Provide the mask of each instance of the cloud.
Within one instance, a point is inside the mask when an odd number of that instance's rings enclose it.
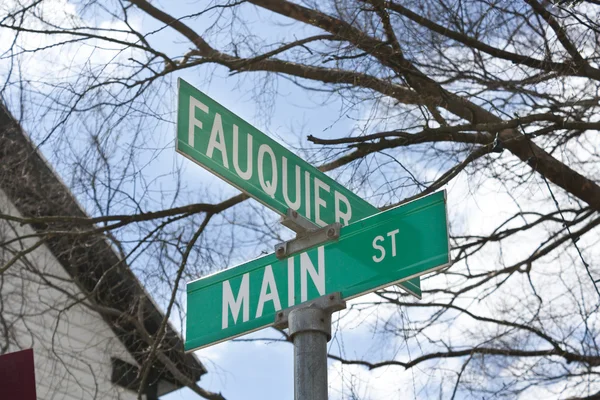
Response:
[[[88,20],[78,12],[77,6],[66,0],[47,0],[40,3],[26,12],[22,24],[19,19],[14,20],[6,19],[5,24],[25,27],[32,32],[20,32],[6,28],[0,28],[0,53],[5,58],[12,58],[13,54],[20,54],[22,78],[41,92],[51,92],[57,86],[63,87],[74,86],[86,76],[99,78],[120,75],[119,69],[130,63],[130,59],[143,56],[141,52],[124,44],[94,38],[94,36],[101,36],[123,42],[135,42],[139,39],[130,32],[130,28],[122,21],[108,15],[96,14],[93,20]],[[15,1],[10,0],[2,6],[4,13],[15,12],[24,7]],[[129,23],[133,29],[139,29],[142,21],[137,17],[131,17]],[[12,63],[6,62],[0,65],[0,74],[7,75]],[[70,33],[64,34],[46,34],[58,30]]]

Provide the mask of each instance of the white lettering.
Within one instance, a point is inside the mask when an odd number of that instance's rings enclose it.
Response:
[[[246,164],[247,166],[246,171],[242,171],[239,165],[239,149],[238,130],[238,126],[234,124],[233,127],[233,162],[234,168],[236,172],[242,179],[247,180],[251,179],[252,173],[252,148],[253,138],[248,132],[247,137],[247,155]]]
[[[395,236],[398,232],[399,234],[399,229],[397,229],[395,230],[387,233],[388,238],[389,237],[391,237],[392,247],[392,257],[395,257],[396,255],[396,240]]]
[[[249,274],[247,273],[243,275],[238,294],[237,299],[234,299],[232,289],[228,280],[223,282],[222,314],[222,329],[228,328],[228,311],[230,308],[233,319],[234,325],[237,321],[240,309],[243,305],[243,322],[249,321]]]
[[[281,305],[271,265],[268,265],[265,269],[263,277],[257,310],[256,315],[256,319],[262,316],[265,301],[273,301],[275,311],[281,310]]]
[[[266,144],[262,144],[259,148],[258,153],[258,170],[259,182],[264,192],[274,198],[277,186],[277,171],[276,164],[275,155],[270,147]],[[266,182],[264,176],[264,157],[265,153],[269,155],[271,159],[271,163],[272,177],[270,182]]]
[[[300,188],[301,184],[300,180],[301,174],[300,168],[297,164],[295,167],[295,190],[296,194],[294,202],[291,202],[288,193],[288,181],[287,158],[282,156],[282,188],[284,199],[286,203],[291,209],[296,210],[300,209],[301,201],[301,190]]]
[[[318,256],[318,273],[306,251],[300,255],[301,283],[301,301],[303,302],[308,300],[307,273],[310,274],[312,280],[320,296],[321,295],[325,295],[325,266],[324,247],[320,245],[317,250]]]
[[[214,149],[221,151],[223,165],[227,168],[229,168],[224,135],[223,130],[221,115],[219,113],[215,113],[215,117],[213,123],[210,137],[207,150],[207,156],[212,159]]]
[[[377,242],[383,241],[385,237],[381,236],[376,236],[378,237],[375,237],[372,243],[373,248],[380,251],[381,253],[380,257],[373,256],[372,259],[377,263],[381,262],[385,257],[385,250],[383,246],[377,244]]]
[[[305,217],[310,220],[311,219],[310,192],[310,173],[307,171],[305,171]]]
[[[351,219],[352,215],[352,211],[351,206],[346,196],[336,191],[334,192],[335,206],[335,218],[336,222],[342,222],[343,220],[343,225],[348,225]],[[343,202],[345,205],[346,212],[342,212],[340,209],[340,202]]]
[[[326,184],[319,179],[315,177],[314,179],[315,193],[315,224],[322,226],[328,225],[323,221],[321,220],[320,215],[320,207],[326,207],[326,203],[320,196],[319,189],[323,189],[328,192],[330,191],[330,186]]]
[[[195,98],[190,95],[189,104],[189,117],[188,140],[188,144],[192,147],[194,147],[194,128],[197,127],[201,130],[203,126],[202,122],[195,117],[195,109],[198,108],[207,114],[209,110],[207,106]]]
[[[288,307],[292,307],[295,303],[295,285],[294,276],[295,270],[294,261],[294,257],[290,257],[289,259],[288,257]]]

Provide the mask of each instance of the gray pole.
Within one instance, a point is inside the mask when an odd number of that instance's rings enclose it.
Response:
[[[292,338],[294,347],[294,400],[327,400],[328,396],[327,361],[327,343],[331,336],[331,313],[316,307],[304,307],[291,311],[288,318],[289,322],[289,332]]]
[[[332,313],[346,308],[346,303],[341,297],[341,293],[336,292],[281,311],[276,315],[275,327],[282,329],[288,326],[294,347],[294,400],[327,400],[328,396],[327,361],[327,343],[331,338],[331,325]]]
[[[289,328],[289,334],[292,339],[294,347],[294,400],[327,400],[328,396],[327,357],[327,343],[331,338],[331,321],[332,313],[346,308],[346,303],[342,298],[340,292],[335,292],[278,312],[273,325],[279,329]],[[321,228],[299,215],[296,211],[289,209],[281,223],[298,233],[296,239],[275,245],[275,254],[280,259],[285,259],[291,255],[329,241],[336,240],[340,237],[341,223],[335,223]]]

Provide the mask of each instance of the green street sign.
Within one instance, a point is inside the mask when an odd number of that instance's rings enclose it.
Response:
[[[374,215],[342,228],[339,239],[321,244],[282,260],[271,254],[189,283],[187,287],[187,317],[185,350],[191,351],[273,325],[277,311],[335,292],[341,292],[342,299],[349,299],[447,266],[450,262],[447,224],[445,192],[438,192],[431,195]]]
[[[183,80],[179,79],[176,151],[249,195],[281,215],[286,215],[287,209],[292,209],[320,227],[337,222],[347,225],[377,213],[378,209],[349,190],[212,99]],[[419,298],[421,294],[419,278],[417,278],[403,284],[405,289]]]

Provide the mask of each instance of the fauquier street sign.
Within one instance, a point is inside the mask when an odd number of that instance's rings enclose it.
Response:
[[[343,227],[337,241],[330,241],[284,259],[278,259],[274,253],[187,284],[187,320],[185,350],[191,351],[273,325],[277,312],[330,293],[340,292],[343,299],[349,299],[447,266],[450,262],[445,192],[439,192],[377,214]]]
[[[183,80],[179,79],[176,151],[239,189],[283,216],[290,208],[319,227],[337,222],[347,225],[379,212],[378,209],[349,190],[212,99]],[[408,292],[421,297],[420,282],[418,278],[401,284]]]

